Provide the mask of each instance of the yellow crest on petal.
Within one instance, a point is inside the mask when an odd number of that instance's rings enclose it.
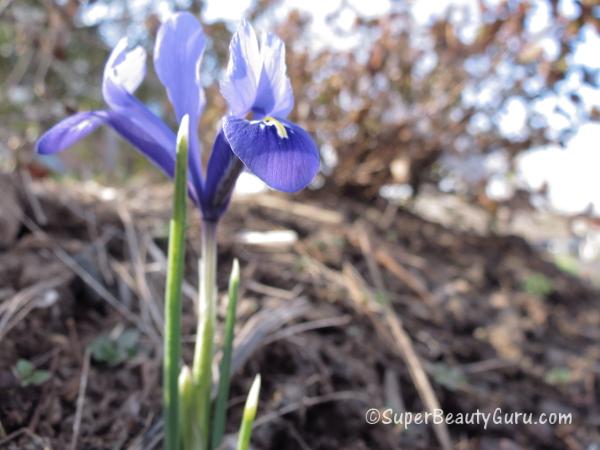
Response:
[[[282,123],[278,120],[272,117],[268,116],[263,119],[263,123],[269,126],[273,126],[276,128],[277,134],[280,138],[285,139],[289,138],[287,130],[283,123]]]

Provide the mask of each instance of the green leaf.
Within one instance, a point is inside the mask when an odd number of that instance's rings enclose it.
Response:
[[[564,384],[568,383],[572,381],[572,374],[571,370],[567,367],[557,367],[550,370],[544,377],[545,381],[549,384],[555,385],[560,384]]]
[[[140,335],[138,330],[134,329],[128,329],[123,332],[117,339],[117,346],[120,351],[128,357],[133,357],[137,352],[137,347]]]
[[[187,440],[187,429],[191,424],[190,414],[182,415],[178,387],[178,377],[186,390],[191,389],[191,375],[188,369],[179,372],[181,356],[181,294],[185,263],[185,248],[188,148],[189,116],[185,115],[181,121],[177,137],[176,152],[175,189],[173,200],[173,209],[170,223],[168,253],[168,264],[165,297],[164,359],[163,364],[163,396],[165,431],[164,446],[165,450],[180,450],[180,431]]]
[[[235,258],[229,282],[227,312],[226,319],[222,358],[220,366],[218,391],[214,409],[213,419],[212,442],[212,449],[218,449],[221,445],[225,429],[227,402],[229,394],[230,380],[230,369],[232,356],[234,335],[234,328],[236,316],[236,307],[238,299],[238,293],[240,281],[240,272],[238,260]]]
[[[522,286],[523,290],[528,293],[534,295],[538,296],[543,297],[551,293],[554,289],[552,281],[542,274],[536,273],[529,276],[523,281]]]
[[[184,365],[180,372],[178,382],[179,406],[179,414],[177,418],[177,421],[179,425],[179,433],[182,450],[187,450],[193,448],[194,440],[193,434],[194,430],[193,422],[191,419],[194,409],[194,389],[191,370],[188,365]]]
[[[115,366],[124,362],[137,354],[137,348],[139,337],[139,332],[134,329],[127,329],[115,336],[108,334],[99,336],[92,341],[89,345],[89,349],[93,359],[97,362],[104,363],[110,366]]]
[[[19,359],[16,364],[14,368],[14,372],[17,377],[21,380],[28,377],[33,373],[35,369],[33,365],[30,361],[23,359]]]
[[[43,370],[36,370],[31,376],[28,380],[27,380],[29,384],[38,385],[40,385],[44,383],[49,380],[51,375],[49,371]]]
[[[40,385],[46,382],[51,376],[50,372],[43,370],[36,370],[34,365],[30,361],[23,359],[19,359],[13,368],[13,372],[20,382],[21,386],[25,387],[31,385]]]
[[[555,258],[555,263],[558,268],[562,271],[566,273],[574,276],[578,276],[580,271],[579,267],[579,263],[576,258],[572,257],[568,255],[560,255]]]
[[[451,367],[442,363],[432,364],[432,376],[437,383],[452,391],[456,390],[467,385],[468,381],[463,371],[457,367]]]
[[[254,380],[249,392],[245,405],[241,424],[238,436],[237,450],[248,450],[254,422],[256,416],[258,404],[261,380],[260,375],[257,375]]]

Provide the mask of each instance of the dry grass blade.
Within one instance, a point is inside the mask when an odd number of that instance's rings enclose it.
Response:
[[[363,392],[357,391],[341,391],[319,396],[304,398],[300,401],[286,405],[278,410],[263,415],[255,421],[255,427],[264,425],[285,415],[289,414],[302,409],[334,401],[361,401],[367,404],[369,399],[367,395]]]
[[[35,446],[31,448],[42,450],[52,450],[52,446],[44,439],[37,435],[33,432],[27,428],[22,428],[7,436],[3,439],[0,440],[0,448],[5,448],[4,445],[9,443],[15,440],[19,437],[23,435],[27,435],[33,442]],[[17,448],[15,447],[8,447],[11,448]],[[30,448],[29,446],[25,448]]]
[[[109,264],[109,257],[106,245],[114,236],[121,233],[120,231],[113,227],[107,227],[101,235],[99,235],[98,228],[98,224],[96,218],[92,213],[87,213],[85,219],[87,223],[90,235],[93,241],[98,267],[105,282],[110,284],[114,282],[114,278],[113,273],[110,269]]]
[[[386,290],[384,282],[384,279],[380,270],[372,255],[374,254],[373,249],[373,245],[369,236],[369,234],[364,224],[360,224],[355,227],[358,229],[358,241],[368,268],[370,274],[377,289],[380,294],[385,294]]]
[[[142,301],[140,304],[146,307],[153,322],[155,327],[159,334],[162,332],[164,321],[161,313],[158,307],[159,303],[153,295],[149,287],[145,273],[146,271],[139,239],[130,214],[125,207],[121,206],[118,209],[118,213],[125,228],[125,232],[129,249],[130,259],[132,263],[138,292]]]
[[[397,372],[392,369],[385,369],[384,377],[384,381],[385,397],[387,402],[394,411],[402,412],[407,410],[406,409],[402,396],[401,389],[398,379],[399,379]]]
[[[383,277],[379,269],[378,264],[382,266],[393,275],[403,284],[413,292],[429,306],[432,307],[432,313],[436,315],[435,302],[432,296],[424,282],[420,277],[412,273],[400,264],[396,258],[392,256],[384,243],[378,242],[372,243],[374,233],[368,228],[366,224],[362,223],[354,227],[353,231],[348,232],[347,236],[350,243],[361,250],[371,276],[377,289],[381,292],[386,292],[382,289],[383,285]]]
[[[263,208],[282,211],[289,215],[289,214],[307,219],[313,222],[318,222],[330,225],[341,225],[344,221],[344,216],[340,213],[313,205],[305,203],[294,202],[279,196],[270,194],[266,195],[260,195],[246,199],[246,203],[253,203]]]
[[[283,339],[287,339],[295,335],[309,331],[313,331],[318,329],[334,327],[342,327],[351,323],[352,319],[351,315],[345,315],[339,316],[325,318],[301,323],[287,327],[269,337],[264,344],[268,344]]]
[[[400,320],[395,313],[389,306],[379,304],[369,291],[365,282],[355,268],[346,262],[344,273],[347,278],[347,285],[351,296],[358,305],[367,306],[370,311],[367,315],[375,327],[390,343],[396,351],[404,360],[408,368],[411,377],[426,409],[431,412],[441,409],[440,404],[414,347]],[[449,432],[445,423],[434,423],[434,431],[441,446],[444,450],[451,450],[452,446]],[[387,325],[385,330],[392,335],[391,341],[387,333],[382,333],[381,326],[382,322]],[[368,305],[364,305],[365,296],[371,297]]]
[[[127,450],[153,450],[157,448],[159,443],[161,443],[163,435],[163,423],[161,419],[151,424],[148,424],[136,438],[127,446]]]
[[[32,180],[30,172],[27,170],[20,170],[19,174],[21,181],[21,185],[25,194],[26,198],[30,205],[34,216],[37,223],[43,225],[47,224],[48,220],[39,201],[37,197],[33,192],[31,188]]]
[[[37,306],[36,299],[43,298],[55,289],[65,284],[71,277],[70,273],[48,280],[44,280],[17,293],[9,300],[0,304],[0,341],[4,338],[9,331],[33,309]]]
[[[386,250],[382,248],[378,248],[375,252],[375,257],[377,261],[400,280],[404,284],[416,294],[425,302],[430,306],[434,306],[434,301],[432,296],[426,287],[423,281],[406,269]]]
[[[394,338],[407,365],[414,383],[420,396],[428,411],[441,410],[440,404],[419,358],[415,351],[410,338],[404,329],[400,320],[390,308],[385,308],[384,315]],[[444,450],[452,450],[452,445],[450,435],[445,422],[442,422],[434,424],[434,431],[441,445]]]
[[[306,299],[301,297],[293,301],[288,301],[283,306],[276,308],[266,309],[251,317],[240,331],[235,341],[231,367],[232,374],[241,368],[250,357],[258,348],[266,343],[269,335],[280,328],[285,324],[305,314],[312,307]]]
[[[80,433],[81,424],[85,400],[85,396],[89,374],[90,362],[90,352],[86,350],[84,357],[80,378],[78,395],[76,403],[76,409],[73,427],[73,433],[70,445],[68,450],[76,450],[78,438]]]
[[[90,274],[72,257],[63,249],[58,245],[38,226],[33,221],[24,216],[23,222],[30,231],[38,235],[46,241],[57,258],[75,274],[113,308],[126,319],[137,327],[155,341],[160,342],[160,338],[153,328],[149,327],[127,308],[99,282]]]
[[[288,290],[266,285],[255,281],[250,279],[244,283],[247,290],[251,291],[271,297],[276,298],[283,300],[291,300],[298,297],[301,291],[301,286],[296,286],[293,290]]]

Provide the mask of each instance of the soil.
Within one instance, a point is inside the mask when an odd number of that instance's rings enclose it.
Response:
[[[571,424],[461,424],[447,425],[453,449],[592,449],[600,443],[600,346],[600,295],[587,281],[557,267],[548,257],[517,236],[477,235],[433,223],[382,201],[367,205],[315,192],[301,198],[264,194],[235,200],[220,226],[219,285],[223,293],[234,255],[242,266],[242,289],[238,314],[239,342],[227,431],[235,434],[246,393],[255,374],[260,372],[263,381],[253,445],[255,449],[421,449],[442,448],[432,424],[368,425],[364,416],[369,408],[416,412],[427,410],[405,352],[414,351],[445,414],[490,412],[557,413],[571,414]],[[120,191],[76,182],[57,184],[48,180],[23,183],[10,180],[18,189],[3,189],[0,264],[0,449],[160,449],[161,419],[161,363],[160,328],[170,188],[136,185]],[[190,211],[184,320],[185,359],[191,359],[200,222],[195,211]],[[19,359],[29,360],[39,371],[49,371],[48,381],[26,385],[14,370]],[[409,343],[399,341],[391,326],[396,323],[410,338]],[[98,353],[98,341],[108,345]]]

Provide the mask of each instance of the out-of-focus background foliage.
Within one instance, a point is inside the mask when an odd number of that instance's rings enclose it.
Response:
[[[187,1],[163,0],[0,0],[0,449],[153,449],[160,443],[161,316],[172,186],[149,164],[108,128],[100,129],[65,153],[44,158],[34,155],[34,142],[42,132],[74,111],[100,108],[103,65],[112,47],[123,36],[149,50],[147,76],[136,95],[175,128],[173,112],[151,66],[152,49],[159,22],[173,10],[191,10],[202,20],[209,41],[201,70],[208,101],[198,130],[207,154],[226,106],[217,89],[227,59],[229,38],[241,18],[249,18],[257,29],[275,31],[284,40],[296,101],[292,119],[310,130],[321,152],[322,170],[314,183],[297,197],[272,193],[241,196],[265,188],[248,173],[239,179],[238,194],[220,225],[219,286],[224,293],[233,256],[239,257],[243,280],[237,330],[239,366],[233,380],[228,434],[237,431],[244,397],[256,372],[264,379],[253,445],[259,449],[530,449],[594,449],[600,441],[600,294],[600,6],[593,0],[418,0],[234,0]],[[372,407],[418,412],[437,408],[449,414],[488,411],[571,414],[572,423],[526,425],[510,422],[485,429],[479,424],[397,427],[365,424],[364,412]],[[185,361],[192,357],[200,220],[190,207],[183,323]]]
[[[563,165],[575,187],[582,187],[581,178],[600,158],[586,154],[594,136],[600,137],[600,128],[588,124],[600,118],[599,61],[600,8],[592,0],[486,1],[467,0],[435,2],[339,1],[308,2],[252,1],[226,2],[144,1],[4,0],[1,4],[0,42],[2,119],[0,134],[2,163],[30,162],[33,143],[43,130],[72,111],[98,107],[102,102],[99,88],[104,61],[109,50],[121,36],[128,35],[132,44],[143,44],[150,52],[159,19],[175,9],[191,9],[202,16],[210,41],[203,68],[209,99],[200,132],[207,149],[224,106],[215,86],[226,60],[228,38],[238,19],[249,15],[258,27],[276,31],[287,43],[289,70],[297,100],[294,119],[306,125],[316,136],[323,155],[323,184],[337,191],[367,199],[382,193],[402,197],[416,194],[426,182],[444,191],[457,191],[472,196],[506,200],[526,185],[546,194],[551,187],[541,180],[544,170],[555,171],[548,162],[553,158],[589,159],[589,165]],[[65,173],[75,166],[80,174],[112,173],[125,178],[139,167],[133,153],[117,151],[121,144],[107,131],[82,146],[88,150],[44,162]],[[171,110],[151,69],[139,95],[163,116],[170,116]],[[553,144],[568,150],[559,157],[549,153],[535,160],[533,169],[516,164],[521,154]],[[579,207],[584,197],[599,208],[597,194],[578,192],[582,198],[572,200]],[[597,182],[588,189],[599,190]]]
[[[101,107],[100,87],[103,65],[111,46],[123,35],[147,48],[150,56],[159,19],[176,9],[190,9],[200,16],[209,38],[203,69],[208,101],[199,132],[207,150],[225,106],[216,86],[226,61],[228,39],[238,20],[248,16],[258,28],[273,30],[285,40],[288,51],[288,70],[297,96],[293,119],[305,125],[316,137],[323,158],[322,172],[314,187],[368,201],[382,194],[394,202],[418,202],[418,194],[457,193],[463,205],[473,204],[484,209],[490,227],[517,211],[534,207],[578,217],[576,239],[555,244],[567,252],[595,260],[598,243],[588,242],[600,209],[599,152],[600,126],[595,123],[600,117],[600,7],[592,0],[538,0],[534,1],[462,0],[432,2],[372,0],[367,2],[346,0],[311,2],[273,0],[222,2],[119,0],[4,0],[0,2],[0,161],[4,169],[27,166],[34,175],[50,171],[55,176],[77,176],[124,183],[134,175],[157,176],[148,165],[109,130],[98,131],[98,139],[87,139],[74,151],[41,160],[31,152],[36,138],[47,128],[73,111]],[[137,94],[159,114],[172,120],[173,114],[149,61],[147,79]],[[449,210],[462,209],[450,203]]]

